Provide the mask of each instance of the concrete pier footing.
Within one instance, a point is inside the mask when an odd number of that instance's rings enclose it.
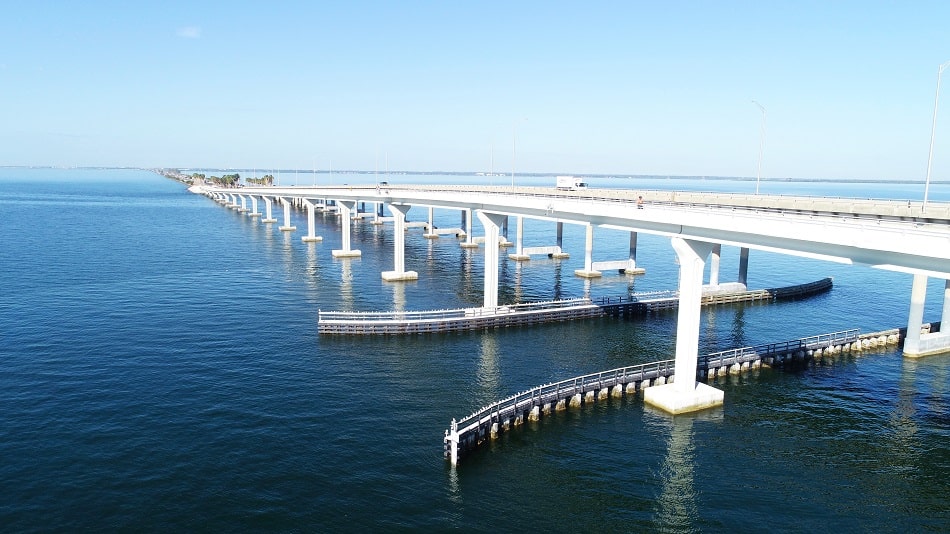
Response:
[[[578,269],[573,272],[576,276],[584,278],[597,278],[602,277],[602,273],[600,271],[592,270]]]
[[[400,272],[394,271],[385,271],[381,273],[383,281],[407,281],[418,280],[418,273],[415,271],[404,271]]]
[[[336,249],[331,252],[332,257],[337,258],[344,258],[361,257],[361,250],[348,250]]]
[[[679,384],[669,384],[652,387],[644,391],[644,402],[652,406],[673,414],[688,413],[722,405],[724,401],[724,392],[700,382],[694,382],[694,387],[685,389]]]

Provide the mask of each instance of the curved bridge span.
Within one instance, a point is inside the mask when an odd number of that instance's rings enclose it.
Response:
[[[718,248],[725,245],[740,247],[740,283],[744,286],[743,265],[747,265],[749,248],[849,264],[859,263],[913,275],[904,354],[911,357],[950,351],[950,334],[943,332],[920,334],[928,276],[946,280],[942,318],[950,318],[950,203],[920,203],[901,201],[652,191],[608,190],[562,191],[542,187],[388,186],[364,186],[247,187],[234,189],[194,186],[190,189],[244,212],[251,201],[251,216],[261,216],[256,205],[262,199],[268,210],[263,222],[277,222],[270,214],[273,202],[284,206],[284,231],[293,231],[289,216],[292,203],[308,209],[308,234],[303,241],[315,241],[313,217],[317,208],[335,211],[341,216],[343,249],[332,251],[337,258],[360,255],[350,248],[350,223],[358,215],[357,202],[369,202],[388,207],[394,227],[394,270],[381,273],[384,280],[395,282],[419,278],[417,272],[404,269],[405,216],[412,206],[423,206],[431,209],[448,209],[476,215],[484,230],[485,279],[483,309],[498,308],[499,247],[500,231],[511,215],[518,219],[531,218],[586,226],[585,268],[574,272],[579,276],[599,276],[591,259],[594,226],[630,231],[631,257],[624,265],[634,270],[636,233],[641,232],[669,237],[680,267],[675,368],[679,377],[696,375],[700,311],[703,293],[703,274],[707,260],[718,263]],[[700,382],[681,381],[648,390],[644,401],[675,414],[722,404],[722,392]],[[466,242],[461,246],[478,246],[471,238],[471,217],[467,217]],[[519,235],[516,254],[508,256],[519,261],[525,256]]]

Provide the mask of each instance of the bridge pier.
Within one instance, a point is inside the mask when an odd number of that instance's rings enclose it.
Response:
[[[282,197],[278,197],[278,199],[283,206],[284,216],[284,224],[278,228],[281,231],[291,232],[296,230],[296,227],[291,225],[291,220],[290,216],[291,208],[291,203],[286,198]]]
[[[737,282],[747,287],[747,279],[749,259],[749,247],[740,247],[739,269]]]
[[[525,261],[530,260],[530,256],[524,253],[523,241],[524,219],[521,215],[516,218],[516,245],[515,253],[508,255],[509,259],[517,261]]]
[[[258,198],[254,195],[250,195],[252,206],[252,211],[247,215],[252,218],[262,216],[258,209]]]
[[[924,306],[926,298],[928,276],[923,274],[914,274],[911,296],[911,301],[906,335],[904,343],[903,353],[905,357],[915,358],[950,352],[950,280],[945,280],[944,297],[941,319],[941,332],[921,333],[921,327],[923,323]]]
[[[266,196],[261,196],[265,203],[265,208],[266,216],[260,221],[263,223],[275,223],[278,221],[273,217],[272,210],[273,200]]]
[[[332,250],[331,255],[336,258],[355,257],[361,256],[361,251],[351,249],[351,213],[356,210],[357,204],[355,201],[343,201],[341,200],[336,202],[339,207],[341,215],[341,242],[342,248],[338,249]]]
[[[322,241],[323,238],[315,235],[315,214],[316,208],[315,204],[308,199],[304,198],[303,201],[307,209],[308,225],[308,232],[306,236],[301,236],[301,241],[309,243]]]
[[[574,271],[574,275],[585,278],[594,278],[601,277],[602,273],[593,269],[592,261],[593,239],[593,226],[589,222],[586,226],[585,255],[585,265],[584,269],[579,269]]]
[[[419,279],[417,271],[405,271],[405,242],[406,214],[412,206],[406,205],[395,205],[389,204],[389,209],[393,213],[394,225],[394,270],[382,272],[382,279],[385,281],[406,281]]]
[[[679,287],[680,294],[677,321],[675,366],[674,375],[679,378],[671,383],[652,387],[644,391],[644,402],[673,414],[692,412],[723,404],[724,395],[722,391],[697,381],[698,346],[702,292],[702,283],[706,257],[710,254],[714,245],[710,243],[673,237],[671,241],[680,264]]]
[[[459,245],[463,248],[477,248],[478,244],[474,242],[472,233],[473,231],[473,222],[472,211],[469,207],[461,211],[461,224],[466,236],[465,241]]]
[[[710,254],[709,271],[709,286],[717,286],[719,283],[719,274],[722,244],[715,244]]]
[[[505,215],[478,210],[476,214],[483,225],[486,233],[485,240],[484,281],[484,294],[483,307],[488,308],[498,307],[498,284],[499,250],[498,242],[501,224],[507,219]]]

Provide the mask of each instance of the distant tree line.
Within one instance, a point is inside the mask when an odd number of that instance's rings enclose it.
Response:
[[[272,186],[274,181],[274,177],[269,174],[263,176],[260,178],[246,178],[245,181],[250,184]]]
[[[192,176],[195,180],[205,180],[220,186],[229,187],[233,187],[237,185],[240,180],[240,175],[236,173],[234,174],[227,174],[220,177],[214,176],[207,177],[201,173],[193,173]]]

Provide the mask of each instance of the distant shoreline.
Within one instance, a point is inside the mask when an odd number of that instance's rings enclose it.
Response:
[[[180,171],[203,172],[213,171],[247,173],[255,169],[200,167],[168,167],[160,168],[105,166],[78,166],[74,167],[46,166],[0,165],[0,169],[54,169],[87,170],[141,170],[159,172],[165,170],[176,169]],[[593,174],[578,173],[573,175],[580,177],[609,180],[634,180],[639,179],[662,180],[718,181],[756,181],[756,177],[702,176],[679,175]],[[839,183],[911,184],[921,184],[925,180],[862,178],[858,179],[836,178],[768,178],[762,177],[760,182]],[[504,177],[510,175],[503,173],[496,173],[492,175],[483,171],[409,171],[405,170],[395,171],[391,170],[385,173],[389,176],[416,175],[430,176],[434,175],[463,176]],[[294,169],[278,169],[284,173],[297,173],[329,175],[375,174],[375,170],[332,170]],[[571,173],[543,172],[519,172],[517,176],[528,177],[552,177]],[[950,180],[931,180],[931,184],[950,184]]]

